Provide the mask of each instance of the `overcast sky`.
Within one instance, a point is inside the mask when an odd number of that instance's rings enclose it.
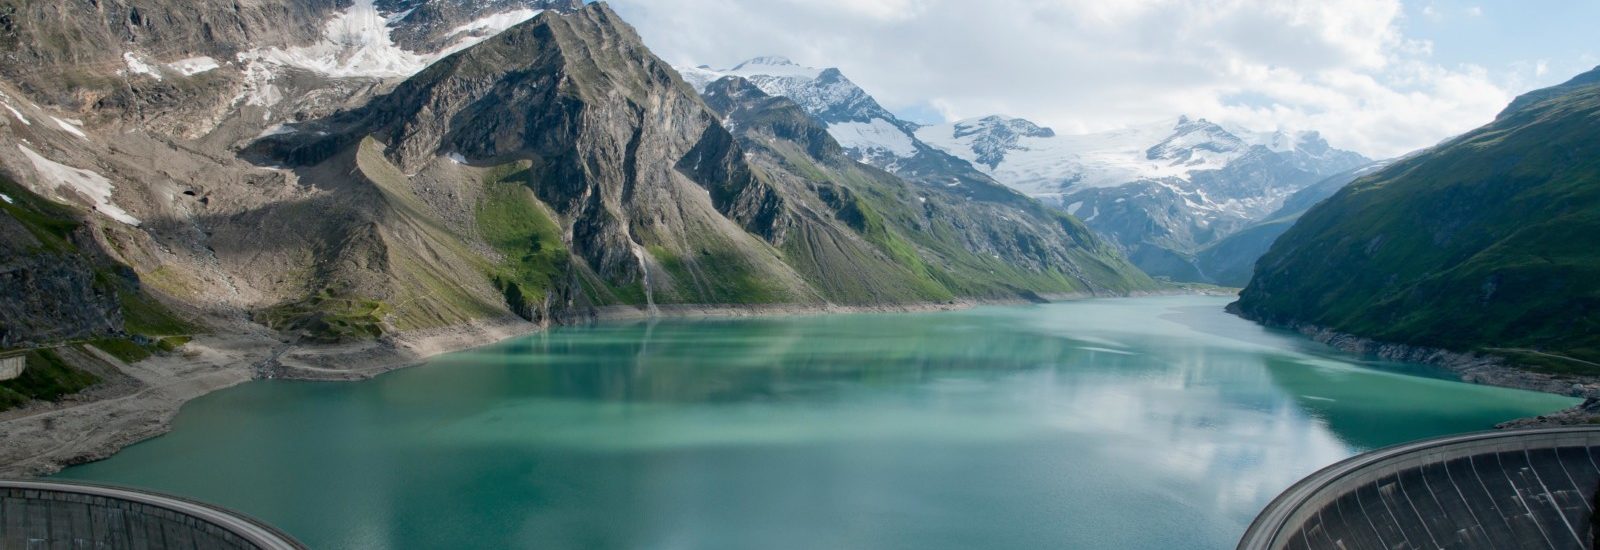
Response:
[[[837,67],[895,112],[924,123],[996,114],[1026,117],[1066,133],[1102,130],[1189,114],[1259,129],[1319,130],[1335,145],[1378,157],[1399,155],[1484,124],[1514,96],[1530,89],[1557,83],[1600,64],[1600,41],[1593,40],[1600,2],[1582,0],[610,0],[659,55],[676,64],[726,66],[760,55],[782,55],[811,66]]]

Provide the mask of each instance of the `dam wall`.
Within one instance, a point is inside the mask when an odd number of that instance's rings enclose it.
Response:
[[[0,381],[7,381],[19,378],[26,367],[26,356],[20,354],[15,356],[0,357]]]
[[[184,499],[129,489],[83,484],[40,481],[0,481],[0,550],[46,548],[144,549],[175,548],[198,550],[305,550],[302,545],[268,525],[221,508]]]
[[[1398,548],[1520,549],[1594,549],[1595,496],[1600,484],[1600,426],[1477,433],[1414,442],[1366,453],[1318,471],[1285,491],[1258,516],[1238,545],[1239,550]]]

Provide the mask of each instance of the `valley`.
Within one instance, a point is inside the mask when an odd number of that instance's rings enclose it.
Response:
[[[962,3],[643,3],[633,0],[253,0],[233,2],[0,0],[0,477],[121,484],[226,506],[211,512],[261,517],[313,548],[557,547],[1229,548],[1273,498],[1318,469],[1396,444],[1481,430],[1588,426],[1600,417],[1600,68],[1551,86],[1546,61],[1503,69],[1431,61],[1433,42],[1400,37],[1448,18],[1400,0],[1379,34],[1371,56],[1321,43],[1363,25],[1328,21],[1322,5],[1239,15],[1237,5],[1101,6],[1068,12],[1045,2],[984,11]],[[1513,460],[1500,474],[1526,510],[1585,544],[1593,487],[1533,491]],[[23,521],[94,526],[41,507],[70,505],[0,487],[0,547],[62,542],[70,529],[18,531]],[[1582,466],[1576,448],[1520,450],[1533,469],[1537,452]],[[754,26],[766,16],[811,29],[804,37]],[[1283,533],[1319,532],[1323,524],[1287,514]],[[923,40],[948,16],[973,20],[933,42]],[[1003,48],[1040,27],[1052,38],[1026,50]],[[1365,534],[1328,534],[1329,545],[1350,547]],[[992,75],[1021,60],[1027,74]]]

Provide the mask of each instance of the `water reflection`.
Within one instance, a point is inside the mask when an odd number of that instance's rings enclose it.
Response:
[[[1474,386],[1369,367],[1302,340],[1266,331],[1220,312],[1226,300],[1186,297],[1099,301],[923,315],[875,315],[660,322],[558,330],[463,354],[361,384],[256,383],[210,396],[187,407],[170,435],[136,447],[108,461],[71,469],[64,476],[130,483],[216,501],[268,519],[320,548],[532,547],[549,548],[1228,548],[1262,504],[1299,477],[1359,450],[1420,437],[1484,428],[1498,421],[1566,406],[1565,398]]]

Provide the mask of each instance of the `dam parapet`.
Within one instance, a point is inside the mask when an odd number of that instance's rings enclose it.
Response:
[[[1595,496],[1600,484],[1600,426],[1474,433],[1419,441],[1381,449],[1334,464],[1298,482],[1269,504],[1251,525],[1237,548],[1241,550],[1399,548],[1497,549],[1501,548],[1594,549]]]

